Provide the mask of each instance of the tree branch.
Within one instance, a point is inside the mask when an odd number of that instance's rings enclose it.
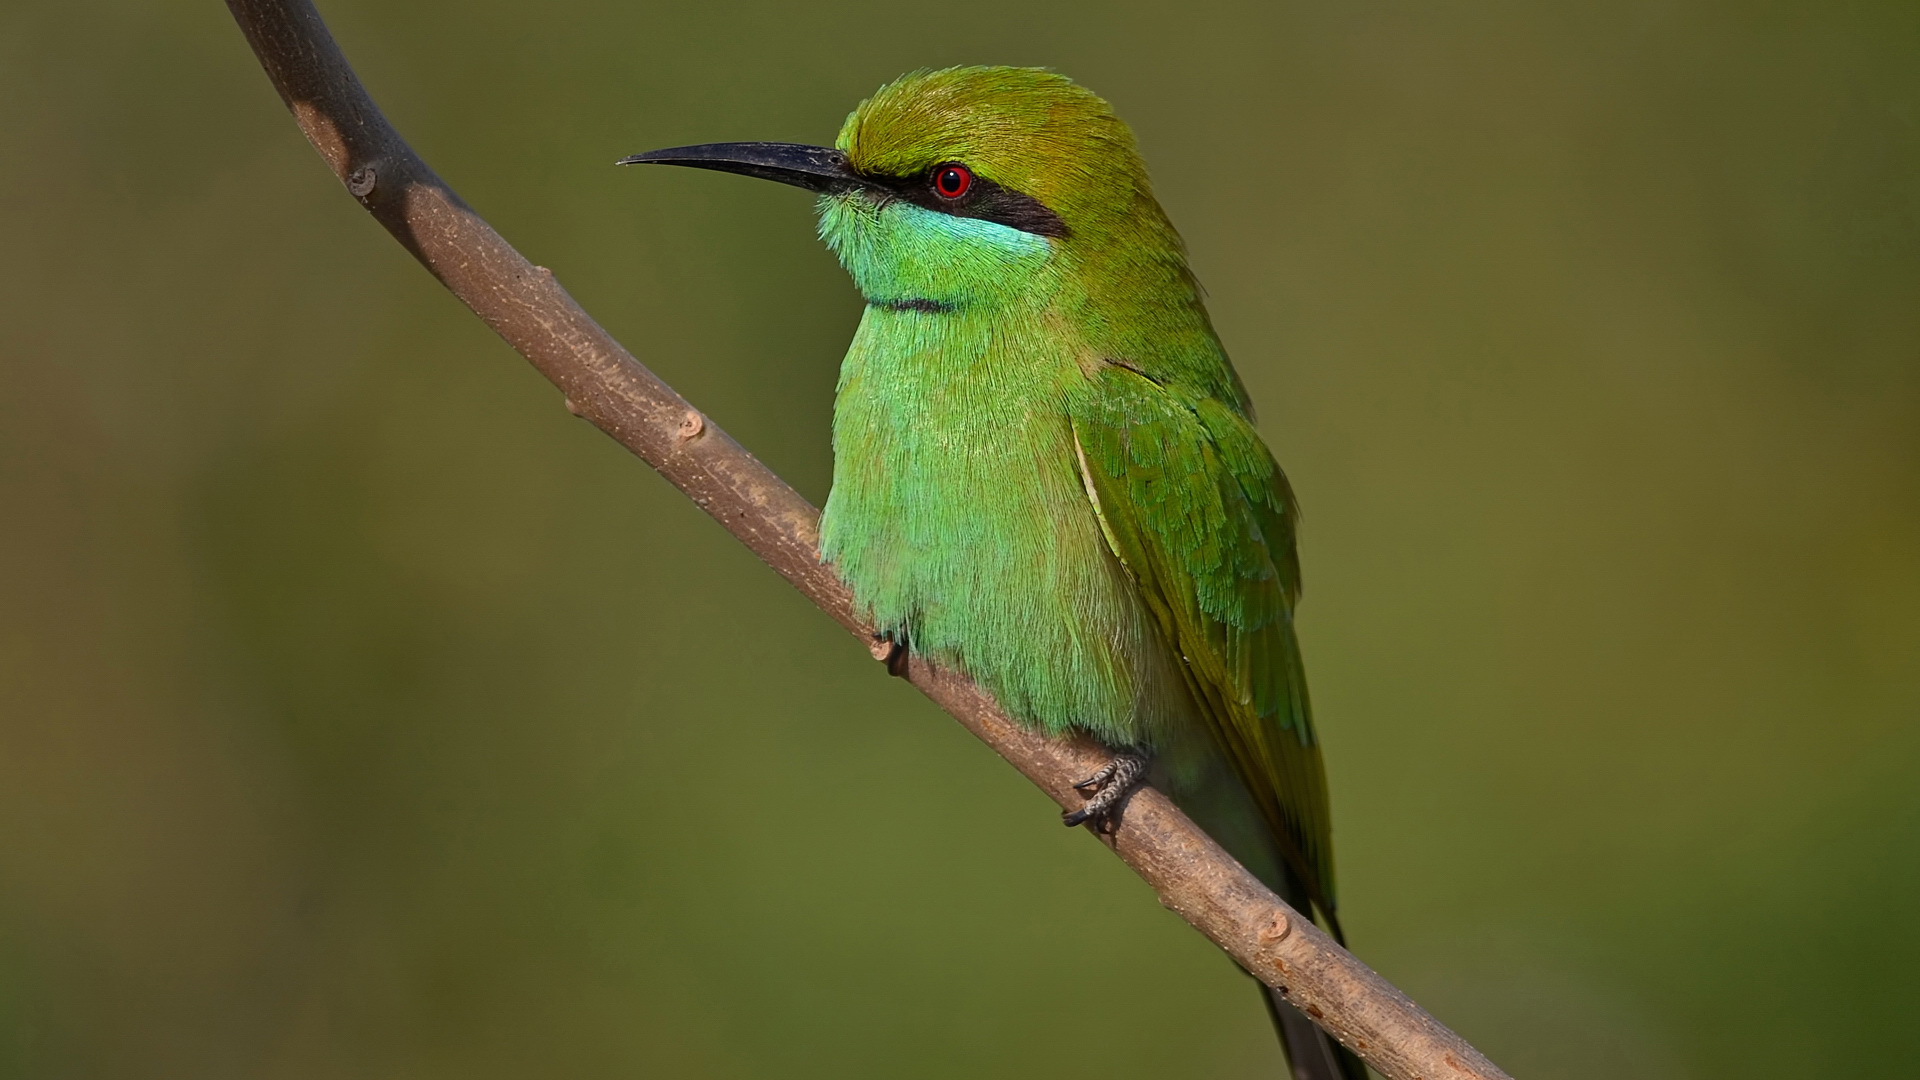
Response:
[[[842,626],[871,646],[873,630],[854,615],[849,591],[817,557],[817,510],[622,348],[572,300],[547,269],[531,265],[455,195],[411,149],[374,106],[309,0],[228,0],[228,6],[303,131],[350,193],[451,291],[563,392],[567,406],[647,462]],[[1118,834],[1104,839],[1159,895],[1163,902],[1392,1080],[1508,1080],[1505,1073],[1283,902],[1239,865],[1156,790],[1142,787],[1130,801]],[[1055,741],[1021,729],[982,690],[960,675],[912,657],[904,676],[1065,808],[1081,804],[1071,782],[1096,770],[1106,756],[1091,744]]]

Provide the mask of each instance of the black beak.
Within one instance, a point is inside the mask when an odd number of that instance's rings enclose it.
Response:
[[[795,144],[764,142],[743,142],[695,145],[655,150],[622,158],[616,164],[667,164],[730,172],[777,181],[825,194],[836,193],[863,186],[863,181],[851,170],[843,153],[832,148]]]

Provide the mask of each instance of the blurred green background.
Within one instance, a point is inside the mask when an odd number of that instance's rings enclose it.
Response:
[[[322,7],[377,99],[443,176],[655,368],[817,502],[826,493],[831,382],[860,302],[813,235],[805,194],[731,176],[613,169],[622,153],[723,138],[828,141],[861,96],[904,69],[965,61],[1056,65],[1111,98],[1135,126],[1274,446],[1307,506],[1305,640],[1331,768],[1346,918],[1358,952],[1524,1080],[1903,1075],[1920,1034],[1920,26],[1914,3],[1570,2],[767,4],[329,0]],[[1273,1077],[1280,1063],[1255,994],[1223,959],[1043,799],[614,444],[564,413],[557,394],[453,301],[341,192],[297,133],[218,2],[16,0],[0,11],[0,1075],[26,1077]]]

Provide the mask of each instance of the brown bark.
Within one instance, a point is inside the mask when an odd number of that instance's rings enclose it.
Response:
[[[572,300],[548,269],[531,265],[456,196],[408,146],[371,101],[308,0],[228,0],[228,6],[303,131],[350,193],[445,285],[562,391],[567,406],[647,462],[836,621],[866,643],[875,639],[852,609],[848,590],[816,557],[818,511],[620,346]],[[1392,1080],[1503,1080],[1506,1074],[1274,895],[1155,790],[1143,787],[1129,801],[1117,834],[1102,838],[1181,916]],[[1105,761],[1097,747],[1045,738],[1015,726],[981,689],[962,676],[912,658],[903,675],[1063,806],[1082,804],[1071,784]]]

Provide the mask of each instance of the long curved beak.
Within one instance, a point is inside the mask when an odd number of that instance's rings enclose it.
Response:
[[[864,186],[864,181],[851,170],[844,154],[834,148],[771,142],[740,142],[693,145],[655,150],[622,158],[616,164],[666,164],[730,172],[772,180],[825,194],[844,191]]]

